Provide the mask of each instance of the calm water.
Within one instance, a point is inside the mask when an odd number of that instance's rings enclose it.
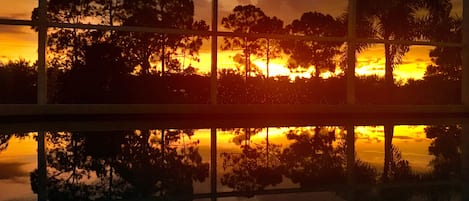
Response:
[[[222,128],[212,129],[133,129],[117,131],[104,130],[92,131],[8,132],[0,133],[0,201],[15,200],[38,200],[38,175],[37,138],[39,134],[45,133],[45,146],[47,181],[47,192],[49,200],[138,200],[142,199],[161,200],[388,200],[462,200],[463,192],[467,192],[461,182],[461,165],[468,160],[462,157],[462,125],[419,125],[355,126],[352,133],[351,127],[337,126],[312,125],[305,127]]]

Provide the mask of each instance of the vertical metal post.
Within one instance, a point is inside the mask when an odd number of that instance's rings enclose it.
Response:
[[[45,132],[43,131],[39,131],[37,140],[38,142],[37,152],[38,168],[38,184],[37,182],[38,188],[38,201],[46,201],[47,199],[47,179],[46,164],[45,143]]]
[[[213,201],[217,200],[217,132],[216,128],[211,128],[211,144],[210,148],[211,154],[210,170],[211,184],[211,200]]]
[[[47,20],[48,22],[47,15],[47,4],[46,0],[38,0],[38,14],[39,18],[38,25],[38,72],[37,77],[38,75],[37,82],[38,80],[37,87],[37,103],[41,105],[47,104],[47,79],[46,56],[46,52],[47,30]]]
[[[469,0],[463,0],[463,39],[462,60],[462,86],[461,99],[462,97],[461,103],[465,105],[469,105]]]
[[[218,0],[212,0],[212,24],[211,45],[211,96],[211,104],[217,104],[218,85],[217,76],[217,63],[218,63],[217,59],[218,53],[217,55],[218,45],[218,39],[217,35],[218,29]]]
[[[462,149],[461,158],[461,176],[462,180],[461,185],[462,196],[462,200],[469,200],[469,122],[466,118],[462,126],[461,139],[461,151]]]
[[[357,5],[356,0],[349,0],[348,13],[349,11],[348,18],[348,28],[347,55],[347,59],[346,82],[346,104],[355,104],[356,100],[355,93],[355,74],[356,56],[355,51],[356,53],[356,46],[355,42],[356,36],[356,31]]]
[[[354,174],[355,164],[355,139],[354,126],[352,125],[347,125],[346,128],[347,133],[346,140],[346,155],[347,159],[346,163],[348,191],[348,199],[346,199],[350,201],[354,200],[355,196],[354,197],[355,189],[355,178]]]

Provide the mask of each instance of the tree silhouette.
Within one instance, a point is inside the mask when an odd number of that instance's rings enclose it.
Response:
[[[166,71],[163,67],[172,60],[170,55],[176,54],[179,50],[196,59],[196,55],[202,44],[203,37],[191,35],[170,35],[159,33],[141,33],[111,32],[91,30],[65,29],[52,29],[48,42],[48,49],[52,58],[51,64],[57,68],[70,69],[77,62],[84,63],[84,47],[94,43],[107,42],[122,48],[126,64],[133,68],[139,65],[141,74],[149,74],[153,63],[161,60],[162,74]],[[152,0],[148,1],[142,0],[129,1],[105,0],[88,0],[80,1],[68,0],[62,1],[48,0],[48,16],[51,21],[67,23],[87,23],[91,22],[116,26],[144,26],[162,28],[208,30],[208,26],[202,21],[194,21],[194,6],[192,0],[176,0],[164,1]],[[33,12],[33,19],[37,19],[37,7]]]
[[[314,77],[318,78],[323,70],[335,71],[337,64],[335,58],[340,52],[341,42],[329,42],[307,41],[297,41],[287,41],[283,42],[283,47],[288,54],[290,54],[289,63],[289,68],[308,68],[312,65],[315,69]],[[325,37],[342,36],[346,33],[342,21],[331,16],[317,12],[307,12],[302,15],[300,19],[295,20],[286,28],[291,34],[309,36]]]
[[[425,79],[437,78],[445,80],[460,80],[462,71],[461,48],[453,47],[437,47],[429,52],[432,59],[433,64],[428,66],[425,73]],[[462,38],[462,19],[450,17],[436,25],[439,31],[433,33],[430,37],[436,40],[445,40],[448,42],[460,42]]]
[[[125,51],[125,57],[130,61],[130,65],[135,66],[140,66],[140,74],[149,74],[152,70],[152,63],[159,61],[161,65],[161,72],[163,75],[166,71],[165,66],[169,64],[174,60],[170,57],[175,55],[179,51],[183,51],[184,54],[188,53],[189,55],[193,56],[197,53],[201,46],[203,37],[199,36],[172,35],[161,33],[119,33],[120,42],[123,46]],[[181,29],[208,30],[208,25],[203,21],[194,21],[194,5],[192,0],[174,0],[164,1],[152,0],[150,1],[140,0],[134,1],[125,1],[120,8],[124,14],[121,18],[122,24],[128,26],[141,26],[163,28]]]
[[[252,5],[239,5],[234,8],[232,13],[226,17],[222,18],[222,23],[223,27],[232,31],[236,33],[259,33],[259,31],[263,30],[260,23],[265,22],[267,17],[261,9]],[[251,59],[251,55],[254,55],[260,57],[265,53],[260,48],[262,44],[260,39],[245,37],[232,37],[234,38],[225,37],[222,49],[227,50],[239,48],[243,49],[243,52],[241,56],[244,60],[245,70],[245,75],[246,79],[251,74],[252,70],[250,66]]]
[[[103,102],[121,102],[124,98],[127,87],[121,85],[129,80],[129,74],[133,69],[125,65],[125,62],[121,55],[122,53],[122,49],[110,43],[95,43],[91,45],[84,47],[84,60],[83,64],[77,63],[71,70],[67,71],[60,77],[59,98],[60,102],[90,103]],[[87,82],[82,82],[83,78],[87,78]]]
[[[37,81],[37,73],[35,65],[32,65],[28,62],[24,60],[18,60],[16,61],[10,61],[5,64],[0,64],[0,103],[36,103],[36,93],[37,89],[36,85]]]
[[[285,33],[283,26],[283,21],[274,16],[275,17],[270,17],[266,16],[258,22],[254,28],[253,26],[253,32],[258,33],[281,34]],[[269,77],[270,71],[269,73],[269,68],[270,60],[276,58],[281,57],[282,50],[280,45],[280,41],[278,40],[266,38],[267,39],[261,40],[260,51],[265,52],[266,66],[266,77]]]

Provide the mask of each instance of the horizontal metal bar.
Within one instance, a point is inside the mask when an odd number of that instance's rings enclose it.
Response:
[[[32,26],[38,23],[36,23],[30,20],[25,20],[9,19],[4,19],[0,18],[0,25],[10,25],[31,26]]]
[[[327,185],[323,187],[311,188],[291,188],[269,189],[262,190],[258,191],[246,192],[218,192],[214,195],[210,193],[202,194],[194,194],[192,198],[199,199],[214,197],[220,198],[233,197],[239,197],[247,194],[250,195],[269,195],[284,194],[303,193],[326,192],[328,191],[333,192],[345,191],[350,187],[346,185]],[[395,188],[408,190],[415,189],[433,188],[437,187],[446,186],[456,186],[461,185],[461,181],[431,181],[427,182],[414,182],[410,183],[400,182],[385,184],[358,184],[354,187],[355,189],[368,191],[371,189],[393,189]]]
[[[149,32],[156,33],[177,34],[198,35],[209,36],[214,35],[212,31],[189,30],[185,29],[173,29],[152,27],[134,26],[114,26],[104,25],[82,24],[60,23],[54,22],[50,22],[48,27],[61,28],[72,28],[85,29],[108,30],[116,31],[133,32]],[[251,33],[243,33],[233,32],[219,31],[215,33],[217,36],[226,37],[237,37],[260,38],[283,39],[323,41],[342,42],[346,41],[346,37],[325,37],[307,36],[295,35],[273,34]]]
[[[120,115],[131,114],[200,114],[211,115],[224,114],[229,115],[252,114],[329,114],[334,115],[357,114],[394,114],[398,115],[419,114],[455,114],[462,115],[469,114],[469,106],[461,105],[344,105],[300,104],[293,105],[289,104],[222,104],[218,105],[202,104],[53,104],[49,105],[21,104],[0,104],[0,117],[14,115],[89,115],[110,114]]]
[[[203,35],[209,35],[213,33],[209,31],[188,30],[184,29],[177,29],[159,28],[155,27],[133,26],[113,26],[105,25],[85,24],[75,23],[77,24],[70,23],[66,23],[50,22],[49,21],[48,26],[52,28],[66,28],[89,29],[100,30],[113,31],[136,32],[152,32],[157,33],[176,34],[180,34]]]
[[[234,191],[230,192],[202,193],[184,196],[183,194],[176,196],[169,196],[164,198],[171,200],[187,200],[213,198],[243,197],[247,195],[252,196],[257,195],[268,195],[291,194],[307,193],[324,192],[342,192],[347,190],[350,186],[342,185],[327,185],[323,187],[311,188],[290,188],[268,189],[255,191],[245,192],[240,192]],[[355,189],[370,191],[370,189],[377,190],[382,189],[384,190],[396,188],[412,191],[410,190],[417,189],[424,189],[428,188],[433,189],[436,187],[441,187],[456,186],[461,185],[459,181],[437,181],[433,182],[425,182],[403,183],[400,182],[391,184],[356,184]],[[152,197],[145,200],[161,200],[157,197]],[[294,194],[289,197],[294,199]],[[128,199],[124,201],[130,201],[134,199]]]
[[[284,40],[306,40],[324,42],[345,42],[350,41],[358,43],[394,44],[407,45],[435,46],[446,47],[463,47],[462,43],[427,41],[417,41],[395,40],[390,40],[366,38],[359,38],[351,40],[346,37],[325,37],[309,36],[285,34],[274,34],[252,33],[242,33],[222,31],[218,31],[215,35],[222,37],[237,37],[260,38],[266,38]],[[47,27],[56,28],[69,28],[88,29],[131,32],[147,32],[173,34],[194,35],[210,36],[214,34],[212,31],[189,30],[185,29],[172,29],[152,27],[134,26],[113,26],[105,25],[83,24],[49,22]],[[37,21],[26,20],[0,19],[0,25],[10,25],[33,26],[37,25]]]
[[[151,27],[131,26],[115,26],[101,25],[81,24],[59,23],[50,23],[49,26],[59,28],[72,28],[87,29],[108,30],[132,32],[152,32],[172,34],[179,34],[202,35],[209,36],[214,34],[210,31],[188,30],[178,29],[171,29]],[[325,42],[344,42],[351,41],[346,37],[324,37],[310,36],[298,35],[284,34],[250,33],[229,32],[223,31],[219,31],[215,34],[220,37],[237,37],[260,38],[266,38],[284,40],[305,40]],[[392,44],[413,45],[434,46],[457,47],[463,47],[462,43],[439,42],[431,41],[414,41],[394,40],[372,39],[365,39],[354,39],[353,42],[364,43],[375,43]]]
[[[416,41],[396,40],[389,40],[381,39],[363,38],[358,38],[352,41],[359,43],[369,43],[388,44],[408,45],[410,46],[413,45],[427,46],[431,46],[450,47],[463,47],[462,43],[447,42],[427,41]]]

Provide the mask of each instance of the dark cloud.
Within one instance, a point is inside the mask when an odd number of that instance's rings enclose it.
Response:
[[[408,65],[416,63],[414,62],[416,61],[409,60],[405,60],[399,63],[396,64],[398,65]]]
[[[211,25],[212,13],[212,0],[196,0],[194,1],[195,11],[195,19],[198,20],[203,20],[207,22],[207,24]],[[218,24],[221,24],[221,20],[222,18],[227,16],[230,14],[234,7],[233,5],[237,5],[237,2],[223,1],[219,0],[218,17]]]
[[[209,25],[211,21],[212,7],[212,1],[210,0],[195,0],[194,2],[195,12],[195,16],[196,20],[205,20]]]
[[[13,179],[19,177],[24,177],[29,175],[29,173],[21,168],[21,166],[25,165],[27,163],[20,163],[16,162],[10,163],[3,162],[1,163],[0,164],[0,179]]]
[[[417,62],[427,62],[428,60],[429,59],[417,58],[414,60]]]
[[[20,12],[18,13],[9,13],[5,15],[6,14],[0,14],[0,18],[7,19],[31,19],[31,12]]]
[[[253,4],[252,0],[237,0],[240,5]]]
[[[413,137],[407,136],[393,136],[393,139],[397,139],[406,140],[415,139]]]
[[[228,16],[236,5],[240,5],[253,4],[260,8],[269,16],[275,16],[283,20],[285,24],[290,24],[295,19],[299,19],[304,12],[316,11],[336,16],[343,14],[347,6],[347,0],[275,0],[224,0],[219,0],[218,17],[218,23],[221,24],[221,18]],[[204,20],[209,24],[211,23],[212,5],[212,0],[194,0],[195,10],[195,18],[198,20]],[[220,29],[223,30],[223,29],[220,25]]]
[[[33,32],[30,28],[30,27],[21,26],[5,25],[0,25],[0,34],[31,34]]]
[[[345,12],[348,2],[347,0],[275,0],[277,1],[269,0],[258,0],[257,6],[263,9],[266,14],[272,16],[276,16],[283,20],[287,24],[291,23],[294,19],[298,19],[303,13],[311,11],[316,11],[334,16],[338,16]]]

